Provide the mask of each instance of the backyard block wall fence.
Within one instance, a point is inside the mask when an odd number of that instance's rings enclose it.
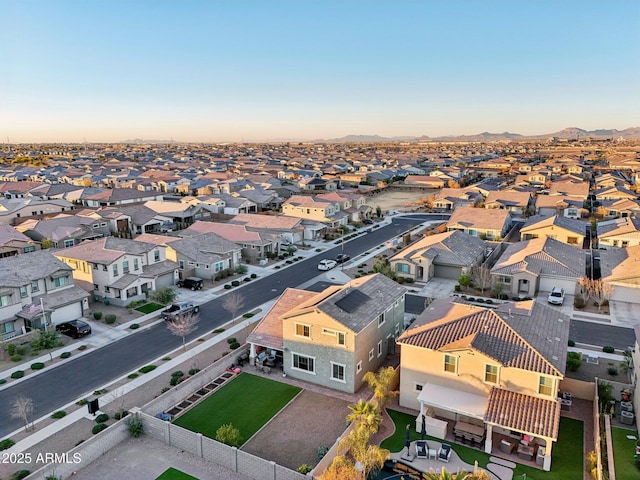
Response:
[[[144,426],[145,434],[169,445],[191,453],[204,459],[256,480],[307,480],[313,477],[304,475],[279,465],[272,461],[266,460],[209,438],[170,423],[140,412],[140,417]]]

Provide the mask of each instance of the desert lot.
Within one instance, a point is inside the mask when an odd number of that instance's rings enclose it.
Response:
[[[414,204],[417,200],[422,199],[436,193],[437,190],[391,190],[387,189],[380,193],[372,195],[367,197],[366,203],[374,209],[379,206],[384,213],[390,210],[398,210],[408,208],[407,202]]]

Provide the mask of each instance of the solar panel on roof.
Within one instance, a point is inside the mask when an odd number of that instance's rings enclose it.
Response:
[[[358,290],[354,289],[339,300],[334,304],[344,311],[348,313],[352,313],[355,311],[371,297]]]

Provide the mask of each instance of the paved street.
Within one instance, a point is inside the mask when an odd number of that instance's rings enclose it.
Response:
[[[629,328],[572,319],[569,338],[573,340],[577,343],[599,346],[612,346],[617,349],[623,350],[629,347],[633,347],[635,337],[633,329]]]

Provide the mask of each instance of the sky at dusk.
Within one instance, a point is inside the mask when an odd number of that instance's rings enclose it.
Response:
[[[323,1],[85,0],[0,0],[0,142],[109,142],[136,138],[184,141],[268,141],[334,138],[350,134],[393,136],[438,136],[510,131],[527,135],[552,133],[567,127],[621,129],[640,126],[640,3],[636,0],[409,1],[401,0]]]

